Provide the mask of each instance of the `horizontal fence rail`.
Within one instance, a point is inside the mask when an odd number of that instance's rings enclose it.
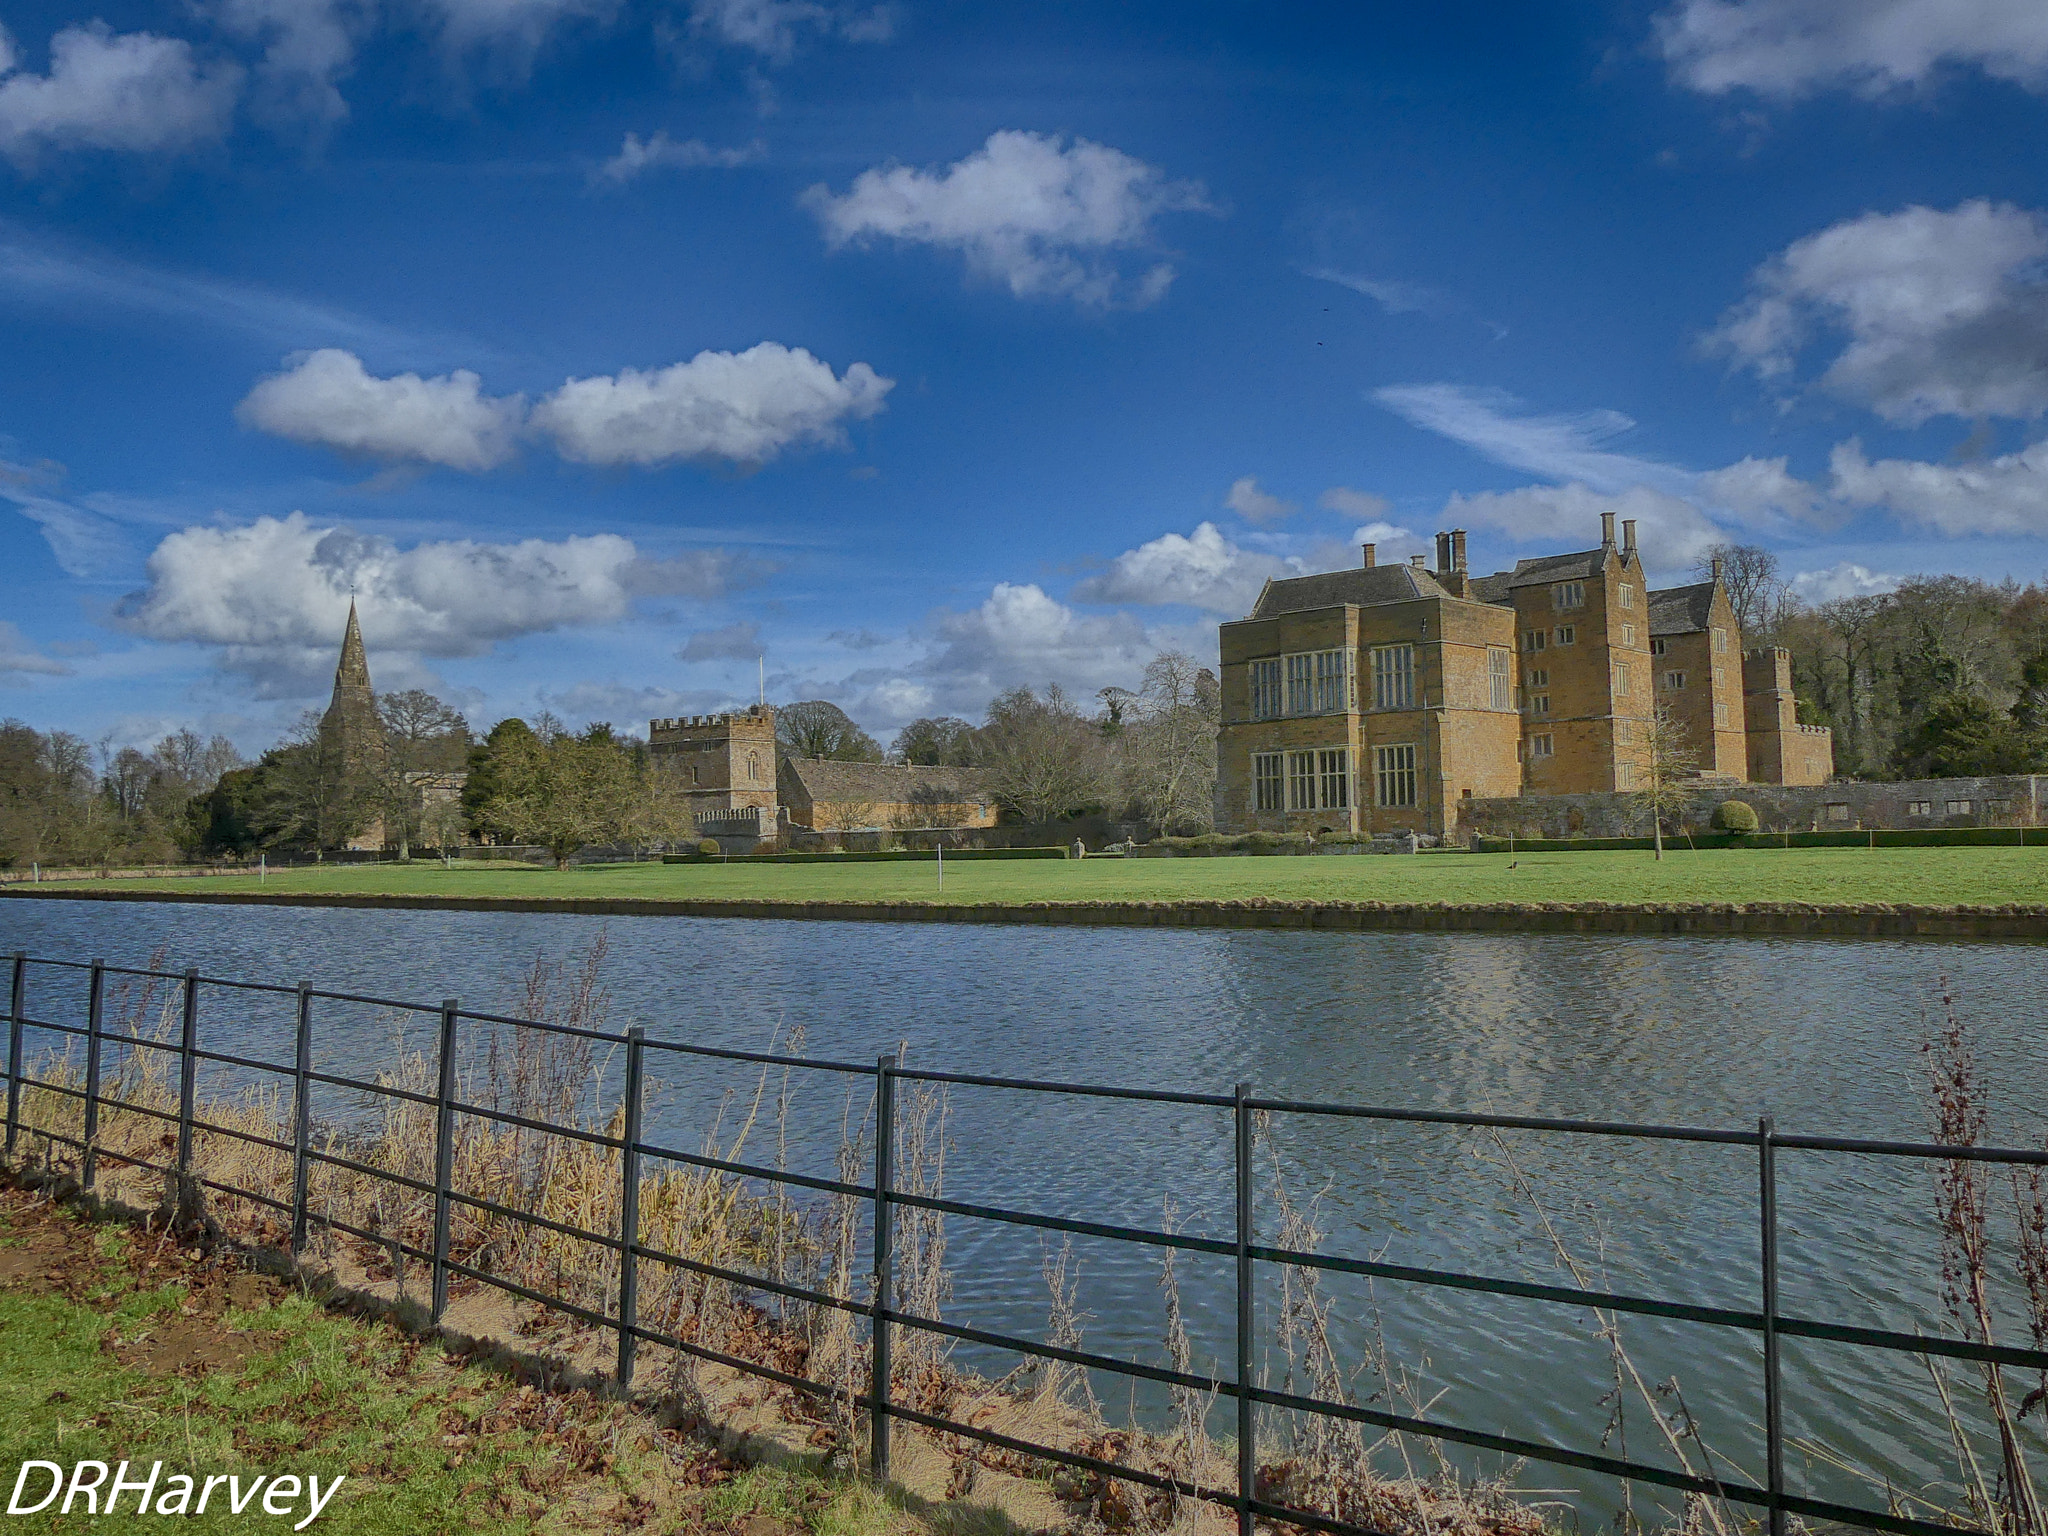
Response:
[[[204,1189],[260,1205],[288,1217],[295,1252],[315,1222],[430,1267],[433,1321],[443,1318],[451,1278],[461,1277],[616,1334],[615,1386],[630,1392],[640,1344],[651,1344],[821,1398],[849,1401],[847,1390],[642,1324],[637,1307],[642,1259],[752,1291],[861,1316],[871,1325],[869,1386],[849,1402],[869,1415],[869,1467],[878,1479],[889,1476],[891,1423],[899,1421],[1064,1466],[1218,1504],[1234,1511],[1242,1536],[1261,1518],[1340,1536],[1377,1536],[1367,1528],[1259,1496],[1254,1409],[1261,1406],[1328,1417],[1760,1509],[1773,1536],[1795,1516],[1911,1536],[1949,1536],[1976,1528],[1795,1494],[1786,1487],[1781,1353],[1784,1339],[1824,1340],[1867,1349],[2048,1371],[2048,1351],[1783,1315],[1778,1302],[1778,1154],[1805,1151],[1875,1157],[2048,1167],[2048,1149],[1948,1145],[1779,1132],[1768,1118],[1741,1130],[1392,1108],[1260,1098],[1244,1083],[1228,1094],[1187,1093],[912,1069],[885,1055],[870,1065],[712,1047],[463,1009],[455,998],[431,1004],[313,988],[13,954],[8,962],[5,1149],[12,1159],[23,1131],[78,1151],[83,1185],[95,1182],[101,1108],[154,1117],[171,1127],[169,1164],[119,1153],[122,1163],[163,1174],[180,1196]],[[1256,1241],[1252,1148],[1256,1116],[1273,1114],[1750,1148],[1756,1156],[1759,1310],[1729,1308],[1273,1247]],[[1254,1303],[1259,1265],[1280,1265],[1730,1329],[1758,1337],[1765,1434],[1764,1482],[1718,1478],[1384,1409],[1275,1390],[1253,1381]],[[896,1186],[896,1087],[909,1082],[1229,1110],[1233,1145],[1234,1235],[1219,1239],[940,1197]],[[1173,1370],[902,1311],[892,1293],[897,1207],[1233,1259],[1234,1369],[1230,1377]],[[928,1414],[892,1399],[892,1332],[899,1327],[1229,1399],[1236,1405],[1236,1487],[1218,1488]],[[649,1052],[871,1078],[877,1125],[871,1184],[807,1175],[644,1141],[642,1127]],[[871,1299],[859,1301],[666,1251],[641,1240],[638,1196],[645,1166],[673,1163],[867,1202],[874,1236]],[[618,1136],[550,1124],[457,1098],[457,1037],[462,1024],[514,1026],[620,1048],[625,1079]],[[452,1136],[459,1115],[577,1140],[620,1156],[620,1231],[596,1232],[453,1188]],[[456,1205],[577,1239],[618,1255],[614,1312],[587,1307],[452,1257],[449,1220]],[[396,1010],[436,1022],[434,1094],[312,1069],[316,1005],[327,1002]],[[410,1103],[434,1112],[434,1178],[421,1181],[313,1145],[310,1094],[314,1084]],[[313,1166],[333,1167],[407,1190],[433,1202],[429,1248],[309,1211],[308,1175]],[[198,1027],[206,988],[268,994],[294,1000],[293,1061],[274,1062],[198,1048]],[[196,1082],[201,1061],[229,1065],[291,1083],[289,1141],[200,1120]],[[293,1171],[286,1198],[216,1182],[192,1167],[196,1131],[288,1153]],[[174,1115],[104,1095],[102,1052],[109,1042],[175,1057],[179,1107]],[[176,1040],[105,1033],[106,978],[165,983],[176,989]],[[30,967],[86,975],[85,1025],[31,1016],[26,1004]],[[86,1040],[84,1090],[26,1075],[26,1030]],[[84,1101],[83,1138],[23,1123],[25,1087]]]

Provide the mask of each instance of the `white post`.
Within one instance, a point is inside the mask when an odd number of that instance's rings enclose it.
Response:
[[[259,852],[259,883],[267,882],[267,852]]]
[[[943,887],[943,834],[937,839],[937,854],[938,888],[942,893]]]

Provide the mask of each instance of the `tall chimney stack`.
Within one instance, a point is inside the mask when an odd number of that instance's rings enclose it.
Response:
[[[1435,534],[1436,567],[1439,572],[1448,572],[1452,567],[1451,544],[1450,534],[1445,531],[1440,531]]]
[[[1624,547],[1628,552],[1635,552],[1637,548],[1637,519],[1624,519],[1622,523]]]
[[[1711,562],[1711,578],[1714,583],[1718,584],[1722,582],[1724,573],[1724,563],[1722,557],[1714,556]]]
[[[1459,572],[1467,571],[1466,529],[1458,528],[1451,531],[1453,569]]]
[[[1616,513],[1609,511],[1601,514],[1603,547],[1613,547],[1615,540],[1615,529]]]
[[[1362,553],[1362,567],[1368,569],[1374,568],[1376,564],[1376,545],[1372,543],[1365,543],[1361,545]]]

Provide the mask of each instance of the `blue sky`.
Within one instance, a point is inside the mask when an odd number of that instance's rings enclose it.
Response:
[[[919,713],[978,713],[1005,686],[1130,684],[1157,648],[1213,653],[1216,620],[1240,615],[1267,576],[1422,549],[1437,528],[1468,527],[1476,567],[1591,542],[1602,509],[1640,518],[1649,564],[1675,578],[1714,540],[1766,543],[1816,600],[1935,570],[2039,581],[2048,559],[2048,11],[2035,0],[1696,0],[1531,6],[958,5],[784,0],[205,0],[182,5],[35,3],[0,13],[0,712],[124,743],[192,722],[259,749],[325,691],[352,587],[380,687],[432,686],[480,723],[539,710],[623,724],[752,698],[832,697],[883,736]]]

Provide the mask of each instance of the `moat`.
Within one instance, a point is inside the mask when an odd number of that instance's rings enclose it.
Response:
[[[1930,1125],[1922,1050],[1946,979],[1972,1032],[1992,1101],[1992,1140],[2037,1147],[2048,1134],[2048,973],[2036,946],[1869,941],[984,928],[51,902],[0,906],[0,950],[140,965],[162,945],[167,966],[489,1009],[509,1007],[521,969],[608,935],[613,1028],[640,1022],[656,1037],[738,1048],[784,1047],[800,1027],[805,1055],[864,1062],[905,1042],[911,1065],[1121,1086],[1227,1092],[1240,1079],[1273,1097],[1743,1129],[1767,1113],[1785,1130],[1924,1140]],[[1285,1122],[1271,1129],[1295,1199],[1322,1194],[1324,1251],[1569,1284],[1536,1205],[1593,1285],[1715,1306],[1754,1307],[1757,1253],[1754,1151],[1362,1124]],[[1156,1226],[1169,1196],[1190,1232],[1229,1235],[1227,1119],[1204,1110],[954,1089],[947,1193],[1053,1213]],[[1406,1369],[1431,1417],[1601,1451],[1616,1368],[1589,1315],[1572,1309],[1331,1276],[1342,1350]],[[1781,1160],[1784,1309],[1827,1320],[1944,1332],[1932,1218],[1932,1171],[1807,1152]],[[1922,1364],[1803,1342],[1786,1353],[1793,1488],[1862,1502],[1950,1476],[1946,1432]],[[1671,1379],[1717,1459],[1753,1476],[1760,1461],[1756,1346],[1750,1336],[1638,1318],[1623,1325],[1634,1367],[1652,1384]],[[948,1228],[952,1320],[1039,1335],[1047,1311],[1036,1235],[956,1220]],[[1159,1272],[1150,1254],[1077,1239],[1086,1348],[1157,1362],[1161,1358]],[[649,1138],[696,1148],[724,1090],[752,1093],[755,1074],[669,1059]],[[828,1174],[846,1101],[841,1079],[793,1084],[787,1151],[792,1168]],[[318,1030],[327,1069],[368,1074],[389,1056],[394,1025],[375,1010],[327,1004]],[[1229,1362],[1228,1261],[1189,1256],[1182,1269],[1198,1360]],[[211,1019],[217,1048],[287,1060],[286,1009]],[[1526,1467],[1519,1485],[1556,1491],[1590,1525],[1614,1514],[1614,1487],[1558,1468]],[[1629,1455],[1669,1460],[1639,1400],[1624,1424]]]

